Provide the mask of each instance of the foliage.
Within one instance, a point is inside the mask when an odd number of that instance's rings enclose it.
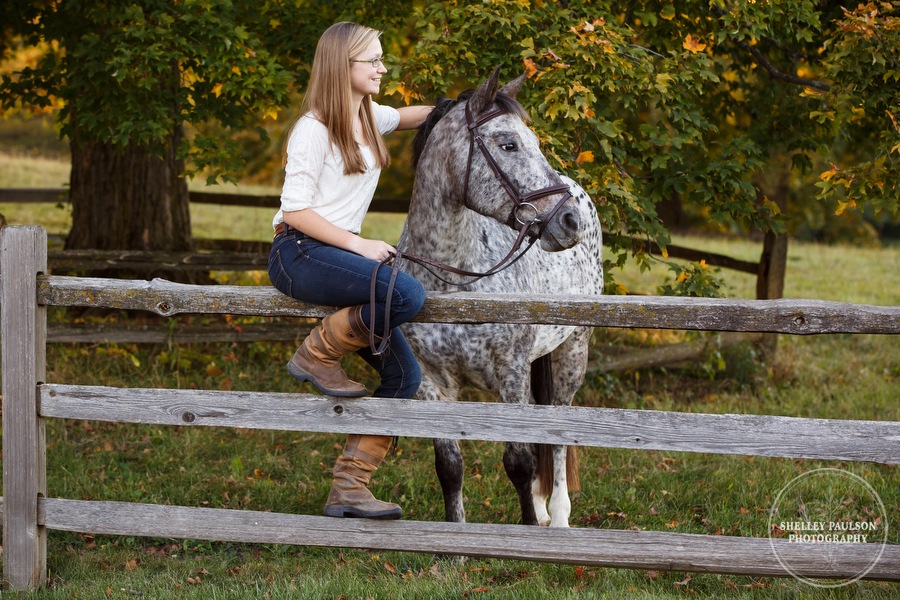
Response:
[[[13,0],[0,7],[0,45],[14,65],[0,87],[3,108],[62,106],[64,134],[77,127],[98,139],[122,144],[159,144],[176,123],[188,123],[194,132],[182,150],[193,170],[230,179],[251,154],[255,160],[264,148],[247,139],[246,130],[263,137],[288,125],[293,115],[284,114],[305,84],[315,39],[330,22],[350,18],[385,30],[384,47],[393,60],[385,95],[397,102],[429,101],[480,82],[497,65],[508,80],[524,71],[532,78],[523,98],[551,161],[584,184],[597,202],[603,224],[612,231],[645,236],[665,246],[669,233],[657,214],[661,202],[688,205],[708,226],[727,231],[796,231],[820,227],[859,232],[865,220],[881,222],[898,218],[900,133],[896,87],[900,74],[900,29],[897,2],[870,2],[848,10],[835,1],[787,0],[783,2],[722,0],[651,2],[508,0],[492,2],[326,2],[315,0],[249,2],[242,0],[222,2],[142,0],[109,11],[105,2],[36,3]],[[624,264],[631,248],[619,247],[609,266]],[[258,161],[254,169],[271,169],[278,160]]]
[[[873,151],[876,156],[843,173],[852,179],[856,200],[897,215],[900,193],[887,175],[896,135],[896,100],[892,87],[898,47],[893,3],[843,14],[836,3],[695,1],[674,3],[550,2],[513,0],[493,3],[430,2],[417,13],[418,41],[408,54],[404,75],[388,88],[405,96],[458,89],[462,81],[476,82],[495,65],[503,66],[510,79],[524,70],[532,80],[525,97],[536,128],[554,162],[585,185],[597,202],[603,224],[610,229],[645,236],[665,245],[669,236],[657,216],[657,204],[672,199],[697,207],[707,221],[723,229],[785,231],[784,208],[788,202],[805,205],[803,179],[817,163],[831,156],[836,134],[864,147],[879,130],[883,140]],[[871,121],[869,129],[845,127],[860,118],[859,103],[865,101]],[[864,63],[872,60],[870,45],[878,46],[881,73],[865,73]],[[841,177],[821,189],[818,202],[833,197]],[[773,173],[802,183],[789,186],[773,180]],[[856,71],[842,68],[847,63],[861,65]],[[628,248],[619,248],[619,265]],[[815,77],[835,79],[832,85]]]
[[[658,291],[660,295],[700,297],[719,297],[722,284],[713,270],[706,264],[705,259],[687,266],[669,262],[669,270],[674,274],[674,281],[661,286]]]
[[[852,11],[844,9],[842,18],[836,22],[835,35],[827,45],[825,67],[833,85],[828,109],[814,115],[837,130],[835,160],[820,176],[820,199],[836,198],[838,213],[863,203],[869,204],[875,211],[896,210],[900,189],[900,95],[896,92],[900,86],[900,2],[871,2],[859,5]],[[870,141],[866,145],[854,143],[861,138]]]
[[[229,180],[241,168],[240,150],[232,135],[249,129],[266,138],[265,120],[275,119],[290,100],[293,82],[305,83],[305,66],[311,59],[315,38],[328,24],[356,6],[350,2],[339,8],[332,3],[310,1],[307,8],[280,2],[265,2],[190,0],[174,3],[161,0],[141,0],[111,7],[105,2],[4,2],[0,31],[0,47],[11,64],[0,88],[0,101],[5,110],[59,108],[63,134],[71,138],[77,128],[81,139],[113,144],[121,148],[133,145],[161,149],[174,127],[186,122],[196,133],[180,149],[193,172],[206,171],[213,181],[222,176]]]

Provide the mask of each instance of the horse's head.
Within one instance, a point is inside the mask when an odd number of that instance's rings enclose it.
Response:
[[[428,167],[448,169],[447,178],[457,183],[448,193],[450,197],[472,210],[506,224],[517,232],[527,225],[529,235],[540,236],[541,247],[547,251],[559,251],[572,247],[580,241],[585,227],[581,213],[565,185],[540,150],[537,135],[526,125],[527,113],[515,98],[525,79],[525,74],[500,88],[497,69],[477,90],[462,93],[456,101],[446,100],[439,102],[428,121],[422,126],[414,144],[414,166],[425,154],[432,155],[437,152],[433,145],[440,145],[444,158],[439,163],[433,162]]]

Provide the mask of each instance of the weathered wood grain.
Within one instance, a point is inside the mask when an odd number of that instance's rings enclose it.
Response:
[[[362,433],[500,441],[512,440],[573,445],[890,463],[900,463],[900,423],[811,419],[749,415],[717,415],[575,407],[512,406],[486,403],[451,403],[369,398],[343,399],[296,394],[107,388],[41,384],[46,340],[44,305],[64,305],[145,310],[165,316],[193,313],[304,317],[323,317],[334,309],[293,301],[269,287],[191,286],[160,280],[149,282],[34,275],[46,269],[46,235],[14,227],[21,249],[7,252],[4,236],[0,296],[3,312],[3,374],[22,365],[27,376],[11,378],[17,400],[10,401],[4,376],[4,495],[2,501],[4,532],[4,574],[12,586],[31,587],[46,582],[46,528],[100,533],[401,550],[634,568],[781,576],[787,575],[769,540],[652,532],[541,529],[513,526],[347,520],[270,513],[53,499],[45,499],[43,417],[197,426],[223,426],[344,433]],[[518,297],[458,293],[430,295],[419,321],[472,323],[499,322],[806,334],[837,333],[900,333],[900,308],[805,300],[760,301],[655,297],[545,296],[524,300]],[[803,577],[852,578],[865,574],[870,578],[900,580],[900,551],[897,546],[842,544],[836,561],[833,546],[774,541],[779,554]],[[34,266],[15,258],[30,253],[38,259]],[[8,463],[28,476],[7,475]],[[22,329],[14,316],[27,313]]]
[[[46,271],[46,233],[40,227],[7,227],[0,230],[0,271],[3,275],[0,285],[0,328],[2,332],[2,430],[4,511],[2,520],[3,534],[3,579],[11,589],[26,589],[46,583],[46,531],[37,524],[37,497],[46,494],[45,434],[44,421],[38,418],[35,385],[45,379],[46,323],[46,308],[35,304],[37,274]]]
[[[45,384],[40,387],[40,415],[47,417],[167,425],[220,426],[301,431],[372,434],[410,437],[535,442],[553,444],[835,460],[866,461],[900,465],[900,422],[857,421],[732,414],[721,415],[583,407],[562,407],[471,402],[466,403],[375,398],[343,399],[307,394],[102,387]]]
[[[99,250],[65,250],[49,252],[48,262],[51,269],[67,271],[80,270],[122,269],[154,271],[167,270],[190,271],[232,271],[267,270],[268,254],[217,251],[197,252],[132,251],[118,250],[109,251]]]
[[[51,324],[48,329],[47,343],[187,343],[243,342],[266,341],[302,341],[313,327],[310,323],[275,323],[269,322],[248,324],[239,327],[225,325],[181,326],[173,328],[167,324],[155,325],[136,325],[116,323],[64,324],[59,323]]]
[[[900,546],[873,544],[837,544],[791,543],[781,540],[642,531],[543,528],[515,525],[345,519],[227,509],[197,508],[131,503],[69,500],[50,498],[41,500],[41,522],[50,529],[116,535],[168,537],[210,540],[376,549],[577,564],[595,566],[784,577],[798,575],[809,578],[855,579],[864,574],[865,579],[900,580]],[[781,561],[791,566],[788,572]]]
[[[425,322],[486,323],[490,322],[583,325],[610,327],[784,333],[798,335],[837,333],[865,333],[900,334],[900,307],[851,304],[831,301],[796,299],[758,300],[641,296],[571,296],[541,295],[526,299],[510,294],[490,294],[455,292],[451,293],[430,293],[416,320]],[[144,310],[165,316],[190,313],[236,314],[266,316],[324,317],[335,308],[304,303],[291,299],[269,286],[200,286],[175,283],[164,280],[141,281],[43,276],[38,279],[38,302],[49,305],[80,306]]]

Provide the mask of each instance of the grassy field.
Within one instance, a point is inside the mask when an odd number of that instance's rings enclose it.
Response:
[[[690,596],[732,598],[897,598],[899,585],[868,581],[829,591],[786,579],[577,567],[502,560],[473,560],[459,566],[429,555],[402,553],[50,533],[49,547],[50,587],[22,598],[527,598],[660,598]],[[342,439],[333,435],[204,428],[183,428],[52,421],[48,424],[48,485],[50,496],[319,514],[328,492],[330,470]],[[575,400],[579,405],[715,413],[739,413],[900,421],[900,341],[896,337],[836,335],[780,338],[777,358],[764,365],[752,346],[741,346],[688,366],[612,374],[592,373]],[[765,537],[768,512],[778,492],[795,476],[822,466],[839,467],[861,476],[877,491],[888,510],[890,544],[900,543],[900,471],[877,465],[664,452],[585,448],[582,452],[582,491],[573,496],[572,526]],[[97,385],[296,392],[310,389],[296,384],[280,367],[294,349],[286,343],[204,345],[51,345],[48,350],[48,381]],[[900,305],[900,248],[868,249],[792,243],[789,251],[786,296],[884,305]],[[401,502],[407,519],[441,521],[443,510],[430,441],[404,438],[373,481],[375,495]],[[517,501],[503,470],[500,444],[465,441],[467,518],[472,522],[518,523]],[[198,236],[267,239],[272,211],[195,206],[192,215]],[[66,165],[19,157],[20,166],[0,171],[0,187],[55,187],[66,183]],[[593,337],[595,355],[628,345],[664,343],[694,335],[677,332],[598,330]],[[17,204],[0,207],[10,224],[39,223],[60,234],[68,227],[66,207]],[[757,261],[761,245],[745,241],[681,236],[674,242]],[[666,273],[662,265],[643,274],[629,268],[615,277],[633,291],[653,292]],[[401,222],[396,216],[373,215],[365,227],[388,240],[396,239]],[[753,297],[753,277],[724,271],[729,296]],[[218,274],[221,280],[266,284],[265,275]],[[348,370],[371,385],[374,377],[357,361],[349,361]],[[53,311],[50,318],[91,320],[99,317]],[[25,181],[16,178],[15,169],[44,174]]]

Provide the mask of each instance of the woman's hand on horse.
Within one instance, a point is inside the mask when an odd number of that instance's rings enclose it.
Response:
[[[367,258],[381,262],[393,256],[396,256],[398,252],[395,247],[381,240],[376,240],[359,237],[353,249],[353,251]]]

